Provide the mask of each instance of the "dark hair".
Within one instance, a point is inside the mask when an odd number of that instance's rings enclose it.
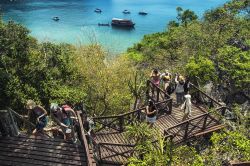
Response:
[[[156,109],[155,104],[153,100],[149,99],[148,102],[148,106],[152,108],[152,109]]]
[[[156,69],[153,69],[153,71],[154,73],[158,73],[158,69],[154,68]]]

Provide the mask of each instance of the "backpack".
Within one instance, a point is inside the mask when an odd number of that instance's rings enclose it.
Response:
[[[166,90],[169,95],[170,95],[174,92],[175,88],[175,86],[171,81],[170,83]]]

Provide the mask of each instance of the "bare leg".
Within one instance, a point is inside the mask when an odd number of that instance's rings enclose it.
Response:
[[[185,121],[187,119],[189,114],[188,113],[184,113],[184,115],[182,119],[182,121]]]

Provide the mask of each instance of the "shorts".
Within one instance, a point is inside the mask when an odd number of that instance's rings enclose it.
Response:
[[[46,126],[48,122],[48,117],[46,116],[44,116],[40,118],[39,121],[38,123],[37,121],[36,128],[37,130],[41,130],[46,127]]]
[[[156,121],[156,116],[152,117],[146,117],[147,122],[151,123],[155,123]]]

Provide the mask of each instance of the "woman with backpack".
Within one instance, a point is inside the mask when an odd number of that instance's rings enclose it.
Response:
[[[67,105],[62,105],[64,106],[60,107],[55,103],[52,103],[50,108],[52,113],[52,117],[55,122],[60,126],[64,134],[64,138],[66,141],[70,139],[71,139],[72,136],[74,140],[75,138],[74,129],[74,125],[73,121],[77,119],[76,115],[74,111],[71,107]]]

